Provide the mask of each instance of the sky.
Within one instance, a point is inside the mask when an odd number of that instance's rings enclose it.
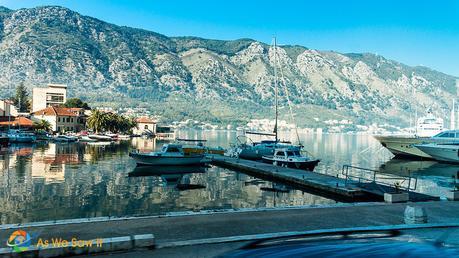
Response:
[[[448,74],[459,76],[459,1],[453,0],[436,1],[384,0],[377,1],[365,0],[334,0],[301,1],[285,0],[281,1],[219,0],[187,1],[125,0],[0,0],[0,5],[12,9],[27,8],[46,5],[58,5],[67,7],[82,14],[94,17],[114,24],[146,29],[170,36],[195,36],[207,38],[228,40],[242,38],[250,38],[267,43],[271,42],[272,37],[276,36],[279,44],[300,45],[313,49],[338,51],[344,53],[358,53],[365,52],[374,53],[410,65],[423,65]]]

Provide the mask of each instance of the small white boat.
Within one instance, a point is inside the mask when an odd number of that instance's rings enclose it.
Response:
[[[431,143],[427,144],[423,144],[415,145],[417,148],[426,153],[436,160],[441,161],[451,162],[455,163],[459,163],[459,143],[453,143],[449,144],[445,143],[446,144],[440,144]]]
[[[74,142],[78,141],[78,138],[74,136],[66,135],[58,135],[54,137],[53,136],[53,140],[57,142]]]
[[[135,159],[138,165],[163,166],[175,166],[198,165],[206,163],[210,161],[206,159],[204,155],[185,155],[181,145],[173,144],[165,144],[159,152],[142,153],[137,151],[129,153],[129,156]]]
[[[91,134],[87,136],[91,139],[94,139],[98,141],[111,141],[113,140],[112,137],[104,135],[95,134]]]
[[[36,136],[34,133],[22,131],[20,130],[9,130],[8,132],[8,136],[9,142],[18,143],[32,143],[36,141]]]
[[[264,162],[279,166],[307,170],[312,172],[320,161],[319,159],[311,159],[307,156],[303,156],[298,148],[293,147],[293,148],[276,148],[273,156],[262,156]]]
[[[97,142],[97,141],[96,139],[92,139],[87,136],[81,136],[79,141],[82,142]]]

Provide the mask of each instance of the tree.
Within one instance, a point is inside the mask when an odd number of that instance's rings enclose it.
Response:
[[[24,83],[20,83],[16,89],[16,93],[12,100],[14,104],[18,109],[19,112],[29,112],[30,110],[30,101],[28,93]]]
[[[92,114],[91,114],[87,120],[87,127],[97,133],[104,131],[109,131],[115,133],[127,133],[131,131],[131,129],[137,126],[137,123],[134,118],[131,118],[116,114],[117,113],[107,113],[97,110],[93,110]]]
[[[51,124],[47,121],[42,119],[42,120],[33,123],[33,128],[36,130],[42,130],[47,132],[51,131]]]
[[[107,113],[97,110],[93,110],[90,116],[88,117],[87,122],[87,127],[97,133],[98,133],[106,129],[107,121]]]
[[[61,106],[69,108],[82,108],[88,110],[90,110],[91,109],[87,103],[82,101],[81,99],[77,98],[70,98],[66,100],[66,102]]]

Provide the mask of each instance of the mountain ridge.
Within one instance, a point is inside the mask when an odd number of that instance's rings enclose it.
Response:
[[[51,82],[67,83],[71,95],[80,97],[95,104],[126,107],[131,106],[140,106],[174,120],[188,117],[222,123],[237,121],[243,123],[250,119],[270,116],[274,90],[273,57],[273,47],[249,38],[230,40],[207,39],[193,36],[171,37],[147,30],[115,25],[56,5],[15,10],[0,7],[0,73],[0,95],[7,96],[6,86],[24,81],[29,88]],[[410,112],[415,108],[422,110],[430,107],[439,115],[444,116],[456,91],[455,83],[456,77],[425,67],[413,67],[370,53],[341,53],[333,51],[320,51],[297,45],[281,45],[278,50],[278,61],[282,68],[283,81],[286,86],[281,88],[281,104],[286,105],[287,92],[294,106],[301,124],[323,126],[326,119],[345,118],[353,121],[357,124],[390,123],[406,124]],[[187,103],[191,110],[180,110],[177,105],[171,105],[171,101]],[[318,120],[314,118],[316,110],[327,110],[327,116]],[[416,88],[416,98],[412,97],[412,88]],[[258,112],[251,112],[252,106]]]

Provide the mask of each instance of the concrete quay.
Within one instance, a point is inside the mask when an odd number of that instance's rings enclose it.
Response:
[[[206,243],[203,239],[233,237],[248,235],[303,231],[310,230],[393,225],[404,224],[404,212],[407,205],[423,207],[426,211],[429,223],[459,223],[459,202],[440,201],[438,202],[425,202],[398,204],[372,203],[358,204],[341,204],[334,206],[303,208],[299,209],[291,208],[267,210],[249,210],[242,212],[218,212],[196,213],[183,216],[155,216],[124,219],[102,219],[91,222],[81,222],[81,220],[69,221],[55,225],[41,223],[22,225],[2,225],[0,232],[0,239],[7,239],[10,234],[19,227],[32,235],[36,234],[43,239],[57,238],[68,239],[76,238],[81,239],[92,239],[111,238],[136,235],[154,234],[156,249],[131,251],[154,255],[158,253],[170,251],[174,248],[174,243],[181,242],[181,245],[176,245],[177,250],[188,249],[199,253],[199,244],[193,249],[193,241],[202,245]],[[0,243],[0,248],[7,248],[5,240]],[[123,253],[124,257],[128,257],[126,253]],[[183,244],[189,241],[189,245]],[[213,244],[218,246],[218,242]]]

